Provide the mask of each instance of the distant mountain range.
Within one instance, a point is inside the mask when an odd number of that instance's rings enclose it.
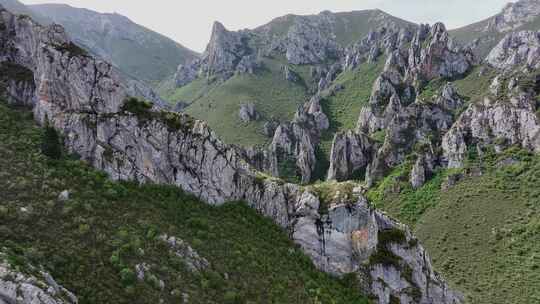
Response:
[[[149,84],[154,84],[173,74],[179,64],[184,64],[197,58],[199,54],[162,35],[137,24],[126,17],[118,14],[100,13],[91,10],[72,7],[68,5],[60,4],[25,5],[16,0],[0,0],[0,4],[4,5],[7,9],[17,13],[29,15],[42,24],[56,23],[61,24],[76,43],[85,48],[95,55],[115,64],[125,75],[147,82]]]

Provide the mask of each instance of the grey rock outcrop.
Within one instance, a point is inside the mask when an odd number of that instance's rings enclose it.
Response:
[[[521,31],[508,34],[489,54],[486,59],[487,63],[494,67],[501,69],[511,69],[517,66],[523,66],[527,68],[534,69],[540,68],[540,32],[530,31]]]
[[[328,173],[327,180],[333,180],[342,181],[355,176],[363,178],[365,177],[358,174],[364,173],[368,165],[373,158],[372,154],[376,151],[376,146],[370,138],[363,134],[359,134],[352,131],[345,132],[336,134],[333,141],[330,158],[330,167]]]
[[[287,65],[283,65],[281,68],[282,72],[283,70],[284,78],[288,81],[293,82],[297,82],[301,79],[299,77],[294,70],[291,69],[290,66]]]
[[[345,69],[351,70],[355,68],[360,64],[366,62],[373,63],[382,55],[390,55],[394,50],[405,48],[407,44],[411,42],[416,30],[415,26],[411,26],[399,27],[394,25],[390,27],[382,27],[376,30],[371,31],[367,36],[357,43],[349,47],[345,50],[344,61],[343,65]]]
[[[276,157],[276,163],[280,164],[284,164],[293,160],[303,183],[311,182],[312,174],[315,168],[316,159],[315,154],[315,145],[313,142],[309,131],[296,122],[282,124],[277,128],[270,148],[274,157]],[[280,171],[278,174],[282,174]]]
[[[239,117],[242,122],[247,123],[253,121],[258,120],[260,116],[255,107],[255,104],[251,103],[246,103],[248,104],[242,104],[239,111]]]
[[[225,79],[231,76],[236,70],[239,63],[242,62],[244,57],[252,55],[253,51],[246,43],[247,37],[249,34],[246,32],[234,32],[228,31],[220,22],[215,22],[212,29],[211,39],[201,59],[201,71],[205,76],[218,75]]]
[[[436,98],[434,102],[442,108],[450,111],[454,111],[459,109],[465,105],[464,101],[457,91],[455,87],[452,83],[447,83],[443,88],[440,95]]]
[[[329,59],[335,59],[339,58],[341,49],[337,42],[328,35],[332,27],[333,15],[322,13],[317,16],[301,16],[297,17],[293,25],[288,32],[284,47],[286,53],[286,57],[289,62],[293,64],[314,64],[323,62]]]
[[[234,71],[238,74],[253,74],[255,73],[257,69],[259,69],[263,67],[263,65],[259,60],[257,56],[253,54],[245,56],[244,56],[236,66],[236,70]]]
[[[319,76],[318,87],[318,94],[321,94],[321,92],[329,88],[332,83],[336,78],[342,71],[342,65],[339,63],[335,63],[328,68],[323,69],[320,71],[321,75]]]
[[[6,99],[8,103],[15,104],[23,104],[26,106],[32,106],[35,101],[34,94],[35,96],[35,85],[32,71],[20,65],[6,62],[5,62],[0,65],[0,86],[1,84],[0,94]]]
[[[163,241],[167,243],[176,256],[180,257],[186,264],[187,268],[192,272],[200,272],[206,270],[211,264],[204,258],[199,255],[189,244],[184,241],[173,236],[161,235],[160,238]]]
[[[187,64],[183,64],[179,65],[175,74],[174,79],[176,87],[182,87],[188,84],[197,78],[199,74],[200,64],[200,59],[195,61]]]
[[[374,84],[368,105],[362,108],[359,117],[356,133],[372,136],[377,132],[385,132],[384,142],[373,155],[366,169],[366,180],[369,185],[381,178],[392,168],[404,162],[407,155],[413,152],[416,147],[430,145],[441,141],[441,135],[450,129],[454,120],[452,113],[462,107],[464,102],[455,89],[450,83],[444,86],[438,96],[434,100],[426,101],[418,97],[426,82],[436,79],[443,78],[451,79],[457,76],[464,75],[472,66],[475,58],[469,50],[458,45],[449,37],[444,25],[438,23],[431,27],[423,25],[418,28],[408,49],[404,50],[395,44],[389,44],[389,54],[383,71]]]
[[[410,181],[413,188],[417,189],[424,185],[431,175],[433,174],[435,165],[434,162],[434,157],[430,152],[418,155],[416,162],[414,164],[410,174]]]
[[[270,120],[270,121],[265,122],[263,126],[263,134],[268,137],[273,137],[277,128],[279,127],[279,122],[274,120]]]
[[[204,122],[195,120],[186,115],[162,110],[128,97],[125,87],[109,64],[83,55],[74,54],[63,46],[70,43],[60,26],[41,27],[29,20],[17,18],[6,11],[1,11],[0,22],[5,26],[0,29],[0,37],[13,47],[0,49],[3,60],[19,64],[32,71],[36,87],[34,109],[35,118],[40,123],[47,121],[63,135],[66,147],[97,168],[106,171],[112,179],[175,185],[211,204],[222,204],[227,201],[244,201],[264,215],[273,219],[275,223],[291,231],[295,241],[301,245],[319,269],[338,275],[355,272],[365,281],[364,292],[379,298],[379,303],[388,304],[390,295],[402,299],[402,303],[461,303],[457,294],[448,289],[446,283],[433,272],[429,259],[422,247],[417,244],[410,246],[410,232],[370,207],[367,201],[348,186],[330,201],[324,202],[328,207],[328,215],[314,205],[318,197],[303,187],[266,177],[249,165],[235,148],[222,143]],[[382,231],[395,228],[406,235],[406,241],[396,245],[387,245],[379,237]],[[399,257],[399,263],[393,266],[377,261],[376,255],[388,250]],[[410,286],[417,286],[415,297],[410,296]],[[411,280],[406,274],[412,273]]]
[[[407,77],[414,83],[422,83],[440,77],[450,79],[465,74],[472,66],[474,62],[474,56],[472,50],[463,47],[451,39],[443,23],[437,23],[431,27],[428,37],[421,39],[424,34],[423,29],[419,29],[419,31],[416,35],[410,50],[409,49],[408,68]]]
[[[498,141],[503,141],[508,145],[517,145],[535,152],[540,152],[540,120],[536,114],[537,106],[531,91],[523,91],[515,82],[511,82],[508,87],[509,93],[502,96],[487,96],[482,104],[471,104],[443,138],[442,146],[446,162],[450,168],[462,167],[468,150],[473,145],[485,145],[492,144]],[[500,93],[500,87],[508,85],[495,79],[491,89]]]
[[[510,3],[506,5],[502,12],[489,21],[484,31],[494,30],[501,33],[505,33],[519,28],[526,23],[533,21],[535,17],[540,16],[540,1],[536,0],[521,0],[514,3]]]
[[[169,109],[170,105],[164,100],[154,90],[144,83],[138,80],[132,79],[125,77],[121,78],[121,82],[126,84],[126,91],[128,95],[138,97],[147,100],[151,102],[156,106],[163,109]]]
[[[460,295],[448,289],[438,274],[433,271],[425,250],[414,238],[408,229],[370,207],[365,198],[361,196],[348,196],[343,190],[328,207],[328,213],[320,214],[321,205],[329,202],[321,202],[318,197],[309,192],[304,192],[299,202],[298,217],[293,233],[293,238],[313,260],[319,268],[331,273],[340,273],[357,272],[364,290],[369,290],[378,303],[385,304],[393,303],[392,298],[400,299],[400,303],[463,303]],[[396,264],[378,261],[377,255],[395,256]],[[398,241],[390,241],[386,234],[399,235]],[[425,271],[420,271],[421,267],[426,267]],[[403,271],[411,266],[410,271]],[[361,190],[355,188],[353,192]]]
[[[42,271],[35,270],[36,275],[24,274],[13,269],[9,264],[4,261],[4,257],[0,253],[0,283],[0,303],[4,303],[9,304],[13,303],[22,304],[74,304],[78,303],[77,297],[65,288],[57,284],[51,275]]]

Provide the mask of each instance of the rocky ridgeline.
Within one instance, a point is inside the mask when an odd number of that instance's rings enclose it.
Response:
[[[388,26],[384,26],[371,31],[366,37],[346,49],[342,65],[344,69],[353,69],[363,62],[374,62],[382,55],[389,56],[394,50],[405,48],[407,44],[411,42],[416,30],[416,26],[400,26],[389,24]]]
[[[315,79],[319,79],[316,94],[296,112],[295,117],[291,122],[280,124],[273,135],[272,143],[266,151],[256,151],[252,148],[248,149],[246,153],[247,159],[258,169],[277,177],[284,175],[279,168],[291,162],[295,165],[292,169],[294,175],[299,176],[302,183],[308,183],[312,180],[316,165],[315,150],[320,141],[322,132],[329,128],[329,121],[320,104],[321,99],[340,90],[340,86],[332,86],[332,83],[341,72],[349,69],[353,69],[360,64],[366,62],[375,62],[380,56],[389,55],[394,51],[402,49],[412,41],[414,26],[398,27],[392,24],[389,28],[383,27],[371,32],[363,39],[345,50],[338,61],[328,67],[318,67],[314,68]],[[340,180],[352,175],[353,168],[360,166],[356,164],[343,168],[330,168],[330,180],[336,177]],[[351,147],[343,151],[342,157],[350,159],[354,163],[358,162],[354,158],[359,155],[351,155],[344,152],[351,152]],[[335,170],[349,172],[349,174],[337,174]]]
[[[540,0],[521,0],[514,3],[507,4],[501,13],[492,18],[483,31],[495,31],[501,33],[506,33],[516,29],[540,16]]]
[[[425,84],[434,79],[453,79],[466,74],[475,63],[470,49],[461,47],[449,38],[442,24],[437,24],[430,28],[423,26],[417,31],[410,49],[393,51],[388,58],[383,73],[375,82],[369,104],[361,110],[357,131],[336,134],[332,150],[328,179],[342,181],[364,174],[368,185],[385,176],[389,170],[404,162],[409,155],[415,156],[411,177],[413,187],[421,187],[437,167],[461,167],[469,149],[473,147],[482,147],[495,144],[498,150],[516,144],[532,151],[539,151],[540,147],[536,96],[539,92],[540,77],[535,74],[540,66],[540,33],[529,31],[510,33],[492,50],[486,60],[487,64],[498,70],[500,75],[494,79],[490,92],[486,92],[483,99],[466,102],[458,93],[451,83],[444,85],[434,97],[421,95]],[[379,144],[371,138],[381,137],[385,138]]]
[[[45,272],[32,268],[32,272],[36,272],[35,276],[15,270],[12,266],[5,261],[5,256],[0,252],[0,303],[5,303],[9,304],[13,303],[30,304],[74,304],[78,303],[77,297],[63,287],[57,284],[51,275]]]
[[[66,147],[97,168],[106,171],[115,179],[176,185],[212,204],[221,204],[227,201],[242,200],[290,231],[293,238],[311,258],[319,269],[337,275],[356,273],[362,282],[360,288],[384,304],[393,303],[398,299],[403,303],[462,303],[457,294],[449,289],[443,280],[433,272],[428,256],[406,228],[372,208],[362,196],[360,189],[349,184],[330,184],[327,190],[311,187],[302,187],[264,176],[247,163],[236,149],[220,142],[204,122],[194,120],[185,115],[160,110],[149,103],[128,97],[127,90],[110,64],[89,57],[68,40],[60,26],[41,27],[28,18],[13,15],[2,9],[0,33],[2,66],[10,67],[4,75],[9,86],[6,94],[14,94],[10,101],[32,106],[36,120],[41,124],[48,123],[62,133]],[[1,288],[10,285],[0,282]],[[329,190],[333,195],[322,195]],[[43,301],[31,303],[49,303]]]
[[[536,97],[540,92],[540,77],[538,73],[540,66],[540,32],[523,31],[509,34],[489,53],[486,61],[491,66],[499,69],[500,73],[492,82],[490,90],[480,102],[471,104],[443,138],[442,147],[449,167],[461,167],[466,156],[468,149],[475,146],[479,149],[487,145],[495,145],[498,150],[503,149],[511,145],[518,145],[533,152],[540,152],[540,120],[537,115],[538,105]]]
[[[408,43],[393,43],[387,50],[388,56],[383,72],[375,82],[368,106],[364,107],[361,111],[356,132],[337,133],[332,147],[328,180],[346,180],[354,176],[365,173],[368,184],[382,177],[392,168],[404,162],[406,156],[416,149],[421,158],[427,160],[435,160],[431,155],[432,146],[437,144],[440,138],[433,138],[433,134],[443,133],[451,127],[453,120],[452,112],[464,103],[451,84],[445,86],[440,95],[434,100],[423,100],[418,96],[424,85],[434,79],[451,79],[464,74],[471,69],[474,62],[473,56],[469,49],[461,47],[450,38],[443,24],[437,23],[431,27],[424,25],[420,26],[413,37],[402,33],[398,36],[404,39],[394,39],[398,41],[408,41],[406,37],[410,37]],[[381,143],[368,139],[378,134],[384,137]],[[429,164],[430,169],[435,164]]]
[[[356,63],[365,52],[364,48],[374,52],[378,51],[375,45],[371,45],[369,40],[349,48],[339,43],[337,37],[339,31],[350,31],[345,20],[345,28],[340,28],[338,16],[330,12],[323,12],[317,15],[305,16],[294,16],[290,15],[277,19],[266,25],[253,30],[244,30],[235,32],[229,31],[218,21],[214,24],[210,41],[201,59],[179,67],[175,77],[175,82],[178,87],[184,86],[199,77],[207,77],[216,76],[223,80],[228,78],[237,73],[254,73],[257,69],[262,67],[260,58],[265,57],[285,57],[288,63],[296,65],[313,65],[325,71],[320,77],[326,76],[329,71],[327,62],[339,62],[344,58],[354,52],[355,58],[351,57],[349,65]],[[374,28],[388,28],[399,29],[398,23],[381,11],[372,11],[367,18]],[[409,28],[415,28],[411,24]],[[377,55],[372,53],[372,57]]]

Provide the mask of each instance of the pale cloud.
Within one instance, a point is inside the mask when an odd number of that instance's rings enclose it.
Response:
[[[235,30],[246,28],[252,28],[263,24],[276,17],[287,14],[314,14],[324,10],[339,11],[346,11],[378,8],[398,17],[419,23],[433,23],[439,21],[445,22],[450,29],[478,21],[495,14],[501,9],[508,0],[273,0],[269,1],[253,0],[154,0],[150,1],[136,0],[21,0],[26,4],[49,3],[65,3],[77,7],[82,7],[102,12],[116,12],[126,16],[138,23],[172,38],[184,45],[198,51],[203,50],[209,38],[211,25],[216,20],[222,22],[227,28]]]

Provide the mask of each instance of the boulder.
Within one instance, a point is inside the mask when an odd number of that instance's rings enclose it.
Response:
[[[260,116],[258,112],[257,112],[254,104],[252,103],[248,103],[246,104],[242,104],[240,107],[239,113],[239,117],[242,122],[247,123],[253,121],[258,120]]]

